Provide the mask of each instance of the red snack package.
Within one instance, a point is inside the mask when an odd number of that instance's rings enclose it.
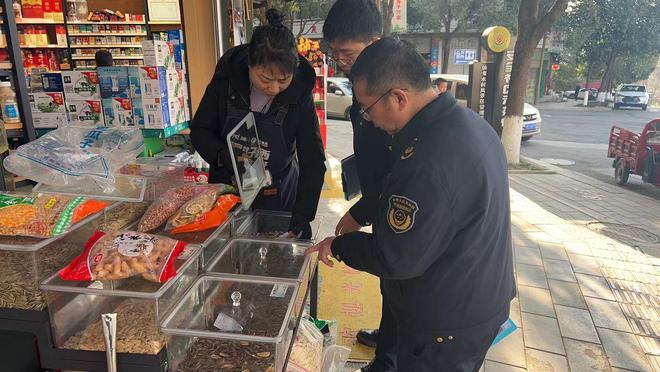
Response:
[[[60,271],[59,276],[64,280],[90,281],[95,280],[118,280],[140,275],[146,280],[163,283],[176,275],[174,263],[185,247],[186,243],[165,237],[132,231],[109,233],[96,231],[86,244],[83,253],[73,260],[70,265]]]
[[[236,204],[240,202],[240,198],[238,196],[231,194],[225,194],[218,197],[214,207],[209,211],[200,215],[191,223],[173,229],[170,233],[175,234],[191,232],[202,231],[218,227],[228,219],[228,213]]]

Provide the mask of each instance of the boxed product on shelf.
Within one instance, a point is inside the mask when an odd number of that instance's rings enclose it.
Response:
[[[142,42],[142,49],[144,57],[144,63],[148,66],[155,66],[164,67],[167,69],[176,69],[174,58],[173,44],[167,42],[158,40],[147,40]]]
[[[145,129],[163,129],[175,125],[170,118],[170,106],[168,98],[141,98],[144,118],[144,123]]]
[[[185,118],[185,114],[186,100],[182,97],[169,98],[170,112],[170,118],[172,125],[175,125],[186,121]]]
[[[21,0],[22,14],[23,18],[43,18],[45,17],[43,5],[42,0]]]
[[[170,84],[174,88],[175,84],[170,83],[171,73],[163,67],[149,66],[142,66],[140,67],[129,67],[129,72],[131,84],[131,92],[139,92],[140,96],[144,98],[164,98],[168,97]]]
[[[61,73],[41,73],[42,81],[42,85],[45,92],[64,92],[64,87]]]
[[[64,104],[64,93],[33,92],[28,94],[33,120],[34,128],[55,128],[67,125],[67,119],[66,110]]]
[[[176,275],[164,283],[150,282],[138,276],[120,280],[96,281],[63,281],[57,273],[45,280],[41,287],[46,296],[54,346],[61,349],[95,351],[105,351],[101,314],[106,313],[117,313],[116,352],[122,353],[154,355],[159,353],[165,345],[168,337],[159,330],[159,322],[169,310],[191,286],[199,272],[199,247],[189,244],[174,263]]]
[[[139,67],[134,67],[133,66],[126,68],[128,69],[129,85],[130,96],[132,100],[142,98],[142,91],[140,81],[140,74]]]
[[[99,77],[96,71],[63,71],[62,74],[64,85],[64,90],[67,100],[86,100],[90,99],[97,100],[101,99],[99,80]]]
[[[133,115],[132,105],[130,98],[118,98],[106,98],[102,99],[102,104],[105,122],[106,126],[131,126],[135,125]]]
[[[142,98],[131,98],[131,102],[133,114],[133,120],[136,126],[144,128],[145,124],[145,113],[142,101]]]
[[[58,25],[55,29],[56,29],[56,41],[57,45],[62,46],[67,46],[67,37],[66,30],[65,26]]]
[[[185,76],[185,71],[178,69],[176,70],[168,70],[168,91],[170,96],[175,97],[185,97],[187,94],[187,86]]]
[[[69,124],[77,126],[101,126],[105,123],[101,100],[71,101],[67,99],[66,104],[69,117]]]
[[[100,90],[101,98],[130,98],[129,80],[127,67],[99,67],[97,70],[99,78]]]

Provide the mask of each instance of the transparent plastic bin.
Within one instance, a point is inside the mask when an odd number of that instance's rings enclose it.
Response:
[[[96,229],[106,221],[106,216],[110,214],[117,204],[108,207],[103,211],[88,217],[74,225],[65,233],[55,237],[44,239],[16,236],[0,236],[0,308],[41,311],[46,308],[46,301],[39,287],[41,282],[61,269],[82,252],[84,245]]]
[[[239,237],[243,237],[267,239],[286,239],[286,235],[288,234],[291,217],[291,213],[285,212],[270,211],[264,210],[256,210],[239,213],[235,218],[234,234]],[[310,223],[312,231],[312,236],[311,240],[315,239],[322,219],[320,217]]]
[[[311,243],[296,242],[275,240],[267,240],[236,238],[228,241],[224,248],[204,270],[210,274],[229,274],[262,278],[289,280],[300,282],[305,282],[310,280],[313,269],[313,257],[304,255],[305,251],[310,247]]]
[[[172,308],[199,275],[199,246],[188,246],[175,262],[177,275],[165,283],[156,283],[145,280],[138,276],[116,281],[64,281],[56,273],[42,283],[41,287],[46,295],[54,345],[58,348],[78,350],[99,351],[105,350],[101,318],[102,313],[117,313],[117,353],[123,353],[157,355],[167,342],[167,337],[159,331],[159,322],[169,309]]]
[[[85,196],[94,199],[116,201],[128,201],[139,202],[144,199],[147,185],[146,179],[142,177],[129,176],[116,174],[114,188],[111,192],[106,192],[99,184],[92,182],[76,185],[72,185],[65,187],[48,185],[41,183],[37,184],[33,189],[34,193],[60,194],[65,195]]]
[[[230,237],[231,229],[231,214],[227,221],[217,228],[203,231],[177,234],[165,233],[162,226],[152,232],[153,234],[165,236],[191,244],[199,245],[202,249],[200,259],[202,262],[202,267],[206,266],[223,248]]]
[[[167,316],[162,323],[161,330],[172,337],[167,347],[169,363],[172,371],[217,371],[221,370],[280,371],[284,369],[295,331],[299,321],[302,309],[296,306],[296,299],[305,295],[297,283],[205,275],[200,277],[193,286]],[[237,293],[241,293],[238,301]]]

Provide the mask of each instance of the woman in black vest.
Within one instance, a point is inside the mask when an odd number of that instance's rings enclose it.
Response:
[[[316,73],[306,60],[298,55],[295,38],[289,29],[283,25],[283,16],[277,11],[271,8],[266,14],[269,24],[255,28],[250,43],[235,47],[226,52],[217,64],[214,76],[207,88],[191,124],[191,137],[194,147],[210,165],[210,183],[231,183],[233,168],[226,139],[227,134],[250,112],[254,112],[259,137],[267,167],[273,178],[272,185],[262,189],[252,208],[292,212],[290,232],[302,238],[311,238],[311,229],[309,223],[315,216],[325,171],[325,157],[312,92],[316,82]]]

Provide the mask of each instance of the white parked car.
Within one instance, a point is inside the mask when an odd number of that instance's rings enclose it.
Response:
[[[457,100],[460,105],[467,107],[468,84],[469,80],[468,75],[444,74],[431,74],[431,80],[433,81],[438,78],[442,78],[448,81],[448,89]],[[542,119],[539,110],[530,104],[525,103],[523,113],[523,125],[522,140],[526,141],[530,139],[541,132],[541,125]]]
[[[346,120],[350,120],[350,108],[352,104],[352,83],[346,78],[331,77],[328,78],[327,95],[327,114],[329,117],[340,118]]]
[[[614,105],[613,107],[615,110],[621,107],[639,107],[646,111],[649,99],[649,93],[644,85],[624,84],[617,89],[614,96]]]

